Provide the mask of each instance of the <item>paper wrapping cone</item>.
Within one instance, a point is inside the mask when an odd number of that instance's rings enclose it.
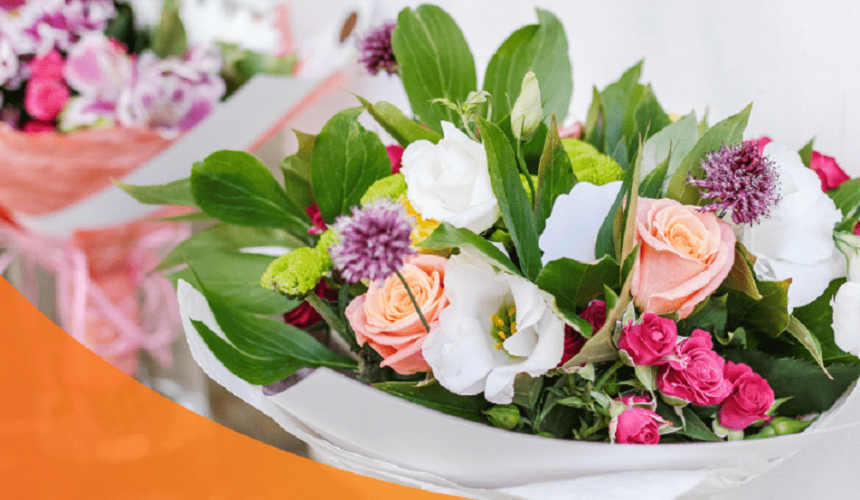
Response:
[[[6,124],[0,123],[0,204],[12,212],[30,215],[41,215],[56,211],[93,194],[110,185],[112,178],[121,178],[150,159],[170,145],[172,141],[164,138],[152,131],[119,127],[98,128],[67,134],[48,132],[29,134],[14,130]]]
[[[384,393],[327,369],[320,369],[283,392],[272,397],[263,396],[260,387],[248,384],[229,372],[211,353],[190,322],[197,319],[224,337],[204,297],[188,283],[180,281],[178,291],[181,317],[193,356],[209,376],[250,404],[271,417],[286,430],[308,443],[322,462],[363,474],[415,487],[472,498],[537,500],[556,499],[615,499],[619,498],[672,499],[692,490],[703,494],[746,482],[780,464],[786,458],[827,433],[842,431],[847,426],[834,426],[831,418],[848,406],[857,407],[860,400],[853,391],[804,433],[762,440],[646,446],[593,443],[551,439],[514,433],[449,416]]]

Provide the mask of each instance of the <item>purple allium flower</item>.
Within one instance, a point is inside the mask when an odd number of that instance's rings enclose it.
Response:
[[[342,216],[337,219],[334,226],[340,244],[331,247],[329,251],[335,267],[339,269],[344,279],[349,282],[357,282],[364,278],[374,281],[385,279],[402,267],[404,258],[415,253],[410,244],[411,225],[405,207],[384,197],[361,207],[353,207],[351,216]]]
[[[383,25],[370,31],[366,36],[359,41],[360,50],[362,55],[359,61],[363,64],[372,75],[376,75],[380,70],[384,70],[389,74],[395,74],[398,70],[398,65],[394,53],[391,40],[393,30],[397,24],[392,22]]]
[[[755,142],[746,142],[735,146],[724,146],[716,151],[711,151],[702,162],[701,166],[706,176],[702,179],[690,177],[686,182],[703,190],[703,195],[716,201],[705,206],[701,210],[732,210],[732,221],[736,224],[756,224],[759,219],[770,215],[770,208],[779,202],[778,175],[771,161],[760,153]]]

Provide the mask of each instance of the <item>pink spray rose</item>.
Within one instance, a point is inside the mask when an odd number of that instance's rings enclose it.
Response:
[[[674,321],[659,316],[653,313],[644,313],[641,324],[625,326],[620,335],[618,343],[618,348],[626,351],[636,365],[651,365],[664,364],[668,361],[661,361],[664,357],[672,353],[675,349],[677,341],[677,327]]]
[[[590,323],[595,333],[602,328],[606,320],[606,305],[605,301],[599,300],[592,300],[582,312],[579,316]]]
[[[402,157],[404,150],[403,146],[397,145],[390,145],[386,147],[387,153],[392,166],[392,174],[396,174],[399,173],[402,163]]]
[[[590,323],[594,333],[602,328],[606,320],[606,306],[605,301],[599,300],[592,300],[585,309],[578,315]],[[561,360],[558,366],[561,366],[575,356],[582,348],[586,342],[586,338],[569,326],[565,324],[564,352]]]
[[[631,407],[626,409],[619,415],[613,418],[610,424],[610,432],[614,434],[615,441],[622,444],[658,444],[660,439],[659,429],[670,424],[668,422],[651,410],[639,407]]]
[[[28,81],[25,92],[24,106],[26,111],[35,119],[45,121],[53,121],[65,106],[71,95],[70,91],[63,81],[59,80],[55,80],[40,78],[35,78]]]
[[[345,314],[356,335],[359,346],[367,343],[385,359],[379,366],[391,366],[397,373],[405,375],[430,371],[430,367],[423,357],[422,348],[428,334],[417,313],[401,281],[396,275],[391,275],[383,282],[372,281],[367,293],[355,298],[346,309]],[[401,271],[431,329],[438,323],[439,314],[448,304],[443,285],[447,258],[426,254],[415,254],[405,259]]]
[[[676,351],[677,358],[662,366],[658,372],[657,387],[664,395],[688,401],[693,404],[703,406],[715,405],[721,403],[732,392],[733,384],[725,378],[724,373],[726,363],[724,359],[714,352],[710,333],[699,329],[692,331],[692,336],[678,344]]]
[[[699,212],[697,207],[683,205],[676,201],[668,199],[650,199],[639,197],[636,219],[635,241],[642,244],[635,260],[632,281],[632,291],[636,305],[646,312],[666,314],[678,311],[682,319],[687,317],[697,305],[715,291],[731,270],[734,260],[735,235],[729,224],[717,218],[713,212]]]
[[[810,168],[816,172],[821,181],[822,191],[825,192],[836,188],[844,182],[850,180],[850,177],[842,170],[833,157],[823,155],[816,151],[813,151],[811,157]]]
[[[63,77],[64,62],[61,54],[56,49],[52,49],[51,51],[44,55],[33,59],[28,66],[31,73],[31,78],[42,78],[52,80],[61,80]]]
[[[765,414],[774,402],[775,395],[768,382],[746,365],[741,363],[728,362],[724,371],[724,376],[732,385],[732,390],[730,394],[722,403],[718,411],[719,424],[729,429],[738,430],[744,429],[756,421],[766,419],[767,415]]]

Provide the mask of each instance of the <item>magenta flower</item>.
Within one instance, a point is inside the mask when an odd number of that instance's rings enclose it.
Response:
[[[373,281],[384,280],[402,267],[404,258],[415,253],[410,245],[411,223],[403,206],[383,197],[361,207],[353,207],[351,216],[341,216],[336,220],[334,228],[337,233],[340,244],[333,246],[329,249],[334,266],[339,269],[344,279],[349,282],[359,282],[363,277]]]
[[[703,196],[716,201],[705,206],[701,210],[732,211],[732,221],[738,224],[753,224],[759,222],[760,218],[769,216],[771,207],[779,201],[778,184],[778,176],[772,162],[761,154],[756,142],[747,142],[734,146],[724,146],[717,151],[710,152],[700,165],[706,176],[702,179],[690,177],[686,182],[703,190]]]
[[[391,40],[393,30],[396,26],[396,23],[387,23],[372,30],[363,38],[359,42],[361,57],[359,61],[363,64],[372,75],[376,75],[380,70],[384,70],[389,74],[395,74],[398,70],[398,65],[394,53]]]

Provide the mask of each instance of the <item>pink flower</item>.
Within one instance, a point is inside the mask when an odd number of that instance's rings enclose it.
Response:
[[[55,49],[53,49],[43,56],[34,58],[28,65],[31,72],[32,78],[42,78],[52,80],[61,80],[63,77],[63,72],[64,62],[61,54]]]
[[[658,374],[657,387],[665,395],[681,399],[696,405],[705,406],[720,404],[732,391],[732,383],[724,378],[725,360],[712,350],[713,346],[710,333],[699,329],[692,331],[692,336],[678,344],[676,352],[677,360],[671,360],[668,364],[661,367]]]
[[[853,234],[860,236],[860,222],[858,222],[853,231]]]
[[[65,106],[71,95],[70,90],[62,81],[39,78],[35,78],[28,81],[25,92],[24,106],[27,113],[37,120],[48,121],[53,121]]]
[[[402,161],[402,157],[404,150],[403,146],[397,145],[390,145],[385,147],[392,166],[392,174],[399,173],[401,167]]]
[[[813,150],[810,163],[810,168],[816,172],[821,181],[822,191],[828,191],[836,188],[844,182],[850,180],[850,177],[842,170],[833,157],[823,155]]]
[[[44,132],[52,132],[56,130],[56,128],[52,122],[48,122],[35,120],[29,120],[24,126],[23,131],[28,134]]]
[[[307,207],[306,208],[306,212],[311,219],[313,226],[308,229],[308,234],[321,235],[328,229],[324,219],[316,203]]]
[[[564,349],[563,354],[558,366],[561,366],[578,354],[584,345],[586,340],[581,334],[568,325],[565,325],[564,330]]]
[[[646,395],[641,395],[627,394],[615,399],[618,401],[620,401],[627,406],[631,406],[643,404],[649,405],[653,402],[650,397]]]
[[[750,141],[746,141],[755,143],[757,147],[760,154],[763,153],[764,147],[772,141],[773,140],[766,136],[764,136],[759,139]]]
[[[103,33],[89,33],[72,47],[68,55],[63,75],[70,86],[84,96],[115,104],[124,88],[132,83],[134,68],[133,62],[122,45],[114,40],[107,38]]]
[[[730,394],[722,403],[718,411],[719,424],[729,429],[738,430],[744,429],[756,421],[768,418],[766,413],[775,401],[775,395],[768,382],[746,365],[739,363],[728,362],[724,371],[725,379],[732,383],[732,390]]]
[[[595,333],[602,328],[606,320],[606,305],[605,301],[599,300],[592,300],[582,312],[579,316],[590,323]]]
[[[658,444],[660,439],[660,428],[670,424],[654,412],[645,408],[635,407],[625,409],[619,416],[613,418],[610,424],[610,433],[614,434],[614,440],[619,443],[624,444]]]
[[[284,322],[298,328],[305,329],[322,321],[322,317],[307,301],[303,301],[298,307],[284,314]],[[314,290],[317,296],[331,300],[336,300],[337,296],[336,290],[328,287],[325,280],[321,280]]]
[[[618,348],[626,351],[636,365],[652,365],[665,364],[664,357],[672,353],[675,349],[677,341],[677,327],[674,321],[659,316],[653,313],[645,313],[642,317],[642,323],[634,325],[628,324],[621,332],[618,343]]]
[[[683,205],[676,201],[668,199],[651,199],[639,197],[636,219],[635,241],[642,244],[635,260],[632,281],[632,292],[636,305],[646,312],[666,314],[678,311],[681,319],[686,318],[700,302],[707,298],[725,279],[733,265],[736,239],[731,225],[717,218],[713,212],[699,212],[697,207]]]
[[[395,275],[390,275],[384,282],[372,281],[367,293],[354,299],[346,309],[345,315],[356,334],[356,339],[359,345],[367,343],[385,359],[379,366],[389,366],[400,374],[407,375],[431,370],[422,353],[422,348],[428,334],[417,313],[400,279]],[[435,255],[417,254],[405,259],[401,272],[431,329],[436,327],[440,314],[448,304],[443,285],[447,259]]]

